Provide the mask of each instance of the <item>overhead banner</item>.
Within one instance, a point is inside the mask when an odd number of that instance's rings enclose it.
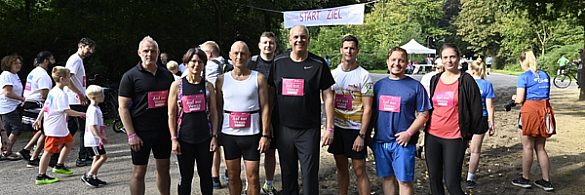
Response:
[[[290,28],[296,25],[314,26],[337,25],[363,25],[364,12],[365,4],[356,4],[353,5],[331,8],[315,10],[291,11],[284,12],[284,28]]]

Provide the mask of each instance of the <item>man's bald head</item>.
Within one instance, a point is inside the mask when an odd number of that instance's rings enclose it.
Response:
[[[230,49],[230,53],[235,49],[233,48],[237,48],[241,47],[246,48],[244,49],[248,52],[246,53],[250,53],[250,51],[246,43],[242,41],[237,41],[233,43]]]
[[[232,46],[229,53],[230,58],[232,61],[234,65],[234,67],[243,68],[247,68],[247,62],[251,55],[249,48],[245,42],[241,41],[236,41]]]

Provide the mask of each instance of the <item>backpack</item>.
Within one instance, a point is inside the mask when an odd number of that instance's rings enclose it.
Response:
[[[247,64],[249,65],[247,65],[250,70],[256,70],[258,62],[258,55],[255,55],[250,58],[250,62]]]

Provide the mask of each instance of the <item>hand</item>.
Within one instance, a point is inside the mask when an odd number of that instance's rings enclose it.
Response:
[[[130,145],[131,149],[135,151],[136,152],[140,151],[141,147],[142,145],[143,147],[143,142],[139,136],[137,135],[136,135],[133,137],[128,139],[128,144]]]
[[[364,149],[364,146],[365,140],[358,136],[357,136],[354,142],[352,149],[353,150],[357,152],[359,152]]]
[[[493,136],[495,133],[495,125],[494,127],[490,127],[489,132],[489,136]]]
[[[262,153],[266,152],[269,148],[270,146],[270,142],[271,140],[265,137],[261,137],[260,142],[259,140],[259,144],[258,151],[259,149],[260,153]]]
[[[217,149],[218,144],[217,143],[217,138],[212,137],[212,139],[210,143],[210,152],[215,152]]]
[[[513,95],[512,98],[512,100],[515,100],[516,99],[516,95]]]
[[[11,145],[11,142],[9,138],[7,137],[9,136],[2,135],[2,142],[1,140],[2,146],[1,151],[5,151],[7,150],[9,145]]]
[[[176,140],[172,140],[172,149],[173,153],[177,155],[181,155],[182,154],[181,151],[181,147],[179,142],[177,141],[179,140],[174,139]]]
[[[82,106],[84,106],[88,104],[88,101],[84,95],[80,96],[78,96],[78,100],[79,99]]]
[[[334,138],[334,132],[332,131],[327,130],[326,129],[325,134],[323,137],[322,143],[321,147],[326,146],[331,144]]]
[[[33,128],[34,129],[38,131],[41,127],[41,121],[39,120],[35,120],[35,121],[32,126]]]
[[[109,139],[105,137],[102,138],[102,143],[104,144],[108,144],[109,143]]]
[[[411,138],[411,136],[405,131],[395,134],[396,140],[398,144],[404,147],[406,147],[408,144]]]

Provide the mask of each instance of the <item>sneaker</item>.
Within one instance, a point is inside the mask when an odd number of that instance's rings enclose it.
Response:
[[[213,181],[213,188],[217,189],[221,189],[222,187],[221,182],[217,182]]]
[[[87,185],[91,187],[99,187],[99,185],[96,180],[90,177],[87,177],[87,174],[83,174],[85,175],[81,176],[80,180],[86,184]]]
[[[40,160],[38,157],[37,159],[31,160],[27,163],[27,167],[30,168],[38,167],[40,162]]]
[[[551,191],[555,189],[552,187],[552,183],[550,181],[546,181],[543,179],[539,179],[541,180],[534,181],[534,184],[539,187],[545,190],[546,191]]]
[[[15,161],[23,159],[17,155],[13,153],[2,153],[0,158],[3,160]]]
[[[107,182],[104,181],[99,179],[98,177],[94,177],[94,179],[100,186],[103,185],[107,185]]]
[[[466,181],[466,185],[467,189],[472,189],[476,187],[477,185],[478,184],[474,181]]]
[[[93,160],[91,159],[77,159],[76,162],[76,166],[79,167],[86,166],[90,166],[93,162]]]
[[[531,181],[522,177],[519,178],[511,180],[513,185],[525,188],[531,188],[532,186],[530,182]]]
[[[266,183],[265,183],[263,187],[261,189],[261,194],[264,195],[274,195],[278,192],[277,191],[273,185],[270,189],[267,188]]]
[[[74,172],[69,170],[65,167],[58,168],[56,167],[54,168],[53,168],[52,172],[55,173],[70,175],[73,174],[73,173]]]
[[[21,158],[25,160],[29,160],[31,159],[30,152],[31,151],[23,149],[18,152],[16,152],[16,156],[17,155]]]
[[[43,177],[38,177],[38,175],[35,181],[35,184],[39,185],[44,184],[48,184],[57,182],[60,180],[57,178],[53,178],[46,175],[41,176]]]

